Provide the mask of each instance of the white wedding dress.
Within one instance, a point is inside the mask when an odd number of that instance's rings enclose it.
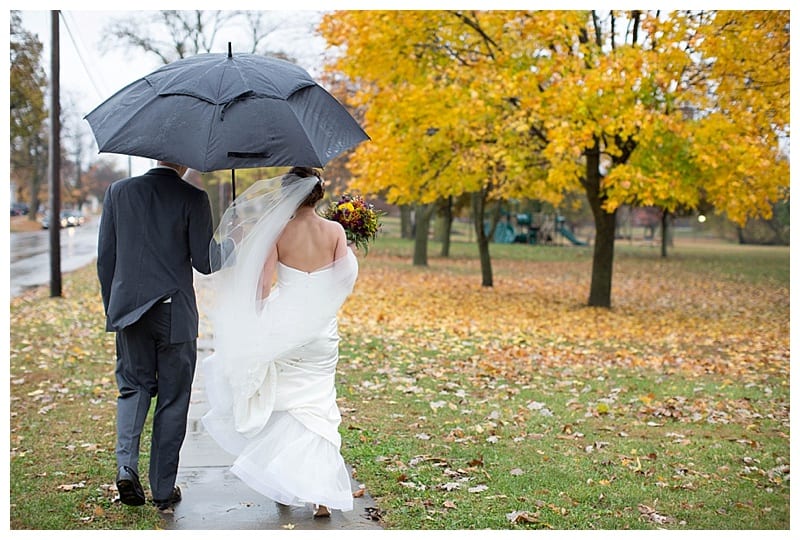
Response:
[[[204,427],[223,449],[236,456],[231,470],[253,489],[278,502],[288,505],[318,504],[345,511],[353,509],[350,478],[340,453],[341,439],[338,430],[341,418],[336,401],[335,379],[339,341],[337,312],[353,288],[358,271],[357,259],[351,251],[330,265],[312,272],[305,272],[277,263],[277,282],[262,307],[254,300],[258,274],[265,256],[264,241],[270,247],[297,205],[290,198],[267,213],[250,229],[231,260],[215,273],[214,305],[211,309],[215,351],[202,365],[210,409],[203,419]]]

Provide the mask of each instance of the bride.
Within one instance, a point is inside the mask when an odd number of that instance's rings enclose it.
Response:
[[[350,478],[340,453],[341,439],[338,428],[342,419],[336,402],[335,379],[339,343],[337,312],[353,288],[358,271],[357,259],[347,243],[343,227],[316,214],[315,206],[324,195],[324,181],[314,169],[296,167],[283,176],[258,182],[249,188],[226,211],[217,230],[215,242],[237,246],[223,257],[212,279],[210,317],[214,330],[214,353],[202,363],[211,410],[202,418],[205,428],[224,450],[237,456],[231,470],[251,488],[284,505],[314,505],[314,516],[330,516],[330,509],[349,510],[353,508]]]

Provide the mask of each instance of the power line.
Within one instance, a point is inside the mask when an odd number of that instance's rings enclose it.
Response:
[[[91,83],[97,94],[98,98],[102,99],[106,94],[101,91],[81,52],[81,47],[79,47],[78,43],[66,19],[66,13],[60,10],[61,18],[63,22],[80,62],[84,69]]]

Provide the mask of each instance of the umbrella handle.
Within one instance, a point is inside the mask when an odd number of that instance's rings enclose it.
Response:
[[[231,202],[233,213],[233,217],[235,221],[237,218],[237,213],[235,204],[236,198],[235,174],[235,169],[231,169]]]

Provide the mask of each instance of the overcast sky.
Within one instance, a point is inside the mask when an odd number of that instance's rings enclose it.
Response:
[[[119,89],[149,73],[162,65],[157,57],[132,48],[118,48],[105,52],[101,44],[106,35],[104,30],[111,21],[136,13],[132,11],[63,10],[60,27],[60,85],[62,109],[67,117],[64,122],[83,123],[88,135],[88,124],[81,118]],[[298,63],[314,76],[318,73],[325,44],[324,40],[313,33],[313,29],[320,16],[320,11],[274,11],[275,17],[284,21],[287,29],[276,34],[269,46],[274,50],[283,50],[296,58]],[[36,34],[44,45],[43,66],[48,75],[50,70],[51,12],[43,11],[21,11],[23,27]],[[152,166],[151,160],[134,157],[131,161],[131,172],[136,175]],[[220,46],[224,48],[228,40],[235,40],[236,36],[221,35]],[[95,145],[90,153],[92,158],[97,156],[97,148],[93,138],[87,136],[87,142]],[[122,158],[126,167],[128,159]]]

